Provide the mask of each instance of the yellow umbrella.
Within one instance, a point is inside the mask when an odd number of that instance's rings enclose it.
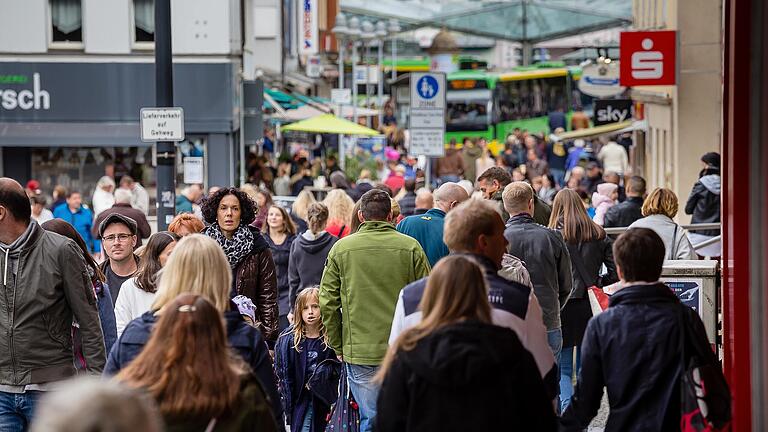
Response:
[[[309,119],[293,123],[280,129],[284,131],[294,131],[320,133],[352,135],[367,135],[371,136],[381,134],[377,131],[343,119],[338,118],[331,114],[324,114]]]

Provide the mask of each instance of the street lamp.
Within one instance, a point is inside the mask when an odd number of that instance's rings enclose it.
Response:
[[[383,60],[383,52],[385,40],[387,33],[387,25],[383,20],[376,22],[376,33],[378,44],[378,59],[377,80],[378,90],[377,88],[378,125],[380,129],[383,125],[383,81],[384,77]]]
[[[339,74],[338,87],[343,90],[344,87],[344,38],[349,35],[349,31],[347,24],[346,16],[342,13],[338,13],[335,19],[335,24],[331,31],[337,37],[338,53],[338,62]]]
[[[376,38],[375,27],[370,21],[364,20],[361,24],[361,39],[363,40],[365,56],[363,62],[366,68],[366,74],[365,89],[366,92],[365,105],[368,109],[370,105],[370,96],[369,75],[370,69],[369,65],[370,57],[370,46],[372,41]],[[369,128],[371,125],[371,121],[370,116],[366,116],[366,124]]]
[[[392,18],[389,21],[387,30],[391,36],[392,52],[392,62],[391,79],[394,81],[397,75],[396,71],[397,51],[396,37],[398,33],[402,30],[397,19]]]

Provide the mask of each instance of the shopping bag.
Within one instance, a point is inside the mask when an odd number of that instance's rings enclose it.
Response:
[[[588,289],[588,294],[593,315],[595,316],[607,309],[609,305],[609,301],[610,297],[602,289],[595,286],[593,286]]]
[[[337,402],[332,405],[326,428],[326,432],[360,432],[360,417],[358,404],[356,403],[348,385],[347,378],[346,365],[342,362],[341,373],[339,379],[339,389]]]

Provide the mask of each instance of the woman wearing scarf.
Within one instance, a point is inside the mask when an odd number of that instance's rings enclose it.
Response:
[[[231,296],[243,295],[251,299],[256,306],[256,325],[270,344],[277,340],[278,332],[277,284],[275,266],[268,244],[256,228],[250,226],[256,215],[256,205],[245,193],[235,188],[224,188],[205,198],[202,204],[202,210],[205,221],[210,225],[202,232],[216,241],[222,247],[233,273]]]

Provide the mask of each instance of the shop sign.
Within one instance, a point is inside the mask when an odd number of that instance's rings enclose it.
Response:
[[[306,69],[306,73],[307,77],[312,78],[319,78],[321,75],[322,69],[320,57],[316,55],[311,55],[307,57]]]
[[[172,108],[143,108],[140,110],[141,136],[141,140],[145,142],[169,141],[178,142],[183,141],[185,137],[184,128],[184,120],[183,109],[178,107]]]
[[[300,31],[301,39],[301,43],[299,47],[299,54],[304,55],[313,55],[318,53],[318,45],[319,41],[318,32],[318,7],[317,0],[301,0],[302,8]]]
[[[620,36],[620,57],[621,61],[620,74],[620,81],[623,86],[658,85],[676,85],[676,51],[677,37],[675,31],[643,31],[641,32],[622,32]]]
[[[46,110],[50,109],[50,95],[48,91],[42,89],[40,74],[35,72],[32,76],[32,88],[19,87],[5,88],[0,87],[0,107],[4,110]],[[0,75],[0,86],[13,85],[20,85],[28,84],[29,80],[28,76],[24,75]]]
[[[595,97],[610,97],[620,95],[626,88],[621,86],[619,81],[619,62],[615,62],[607,63],[601,62],[599,63],[591,64],[584,67],[578,83],[579,90],[583,93]]]
[[[204,183],[203,157],[198,157],[188,156],[183,159],[183,168],[184,184],[200,184]]]
[[[594,101],[594,125],[597,126],[613,123],[618,123],[632,118],[632,100],[628,99],[599,99]]]

